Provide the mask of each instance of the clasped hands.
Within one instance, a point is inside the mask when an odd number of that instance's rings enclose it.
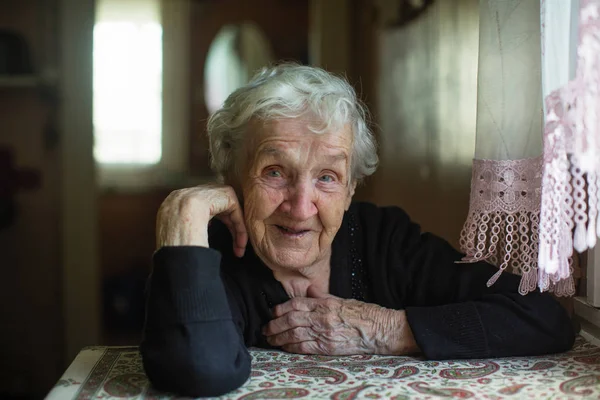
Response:
[[[329,294],[321,293],[309,286],[308,297],[297,297],[277,306],[273,310],[273,319],[264,327],[263,332],[270,344],[292,353],[333,355],[378,354],[397,355],[415,353],[418,349],[403,310],[388,309],[377,305],[353,300],[338,298]],[[175,191],[168,196],[159,209],[156,226],[157,238],[157,248],[168,246],[199,246],[208,247],[208,223],[213,218],[218,218],[228,227],[233,237],[233,251],[236,256],[242,257],[248,240],[242,209],[233,189],[229,186],[221,185],[205,185]]]
[[[383,355],[401,355],[417,353],[418,349],[404,311],[388,309],[377,305],[350,299],[343,299],[327,294],[320,293],[309,286],[308,297],[296,297],[273,308],[273,319],[264,327],[263,331],[268,343],[291,353],[333,355],[378,354]]]

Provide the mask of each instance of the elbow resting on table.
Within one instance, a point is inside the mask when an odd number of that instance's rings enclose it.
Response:
[[[558,305],[562,310],[562,314],[557,313],[555,324],[557,335],[557,344],[559,352],[563,352],[571,350],[574,344],[577,333],[578,334],[577,330],[573,321],[567,312],[559,302],[553,299]]]
[[[234,354],[218,353],[214,351],[206,352],[176,350],[172,348],[154,349],[149,346],[142,345],[141,350],[144,368],[149,380],[157,390],[173,393],[181,396],[198,397],[219,396],[241,387],[250,376],[250,357],[245,348]]]
[[[577,333],[574,324],[567,311],[559,302],[548,293],[534,293],[528,294],[525,298],[530,306],[530,310],[531,316],[535,318],[539,324],[540,334],[530,338],[530,342],[532,346],[539,346],[539,349],[544,349],[539,353],[556,353],[568,351],[573,347]],[[543,314],[539,312],[543,310]]]

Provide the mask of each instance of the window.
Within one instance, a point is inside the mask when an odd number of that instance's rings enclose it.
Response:
[[[95,139],[94,156],[99,163],[116,164],[157,164],[161,158],[162,104],[162,26],[156,22],[107,22],[96,23],[94,31],[94,117]]]
[[[96,161],[100,186],[132,188],[139,187],[175,185],[174,180],[181,181],[181,174],[185,173],[187,165],[185,145],[189,131],[187,111],[189,107],[188,76],[188,58],[189,0],[97,0],[93,55],[94,71],[93,85],[94,97],[94,156]],[[169,102],[163,102],[163,98],[168,98]]]
[[[158,163],[161,158],[162,104],[162,30],[158,0],[138,1],[134,2],[102,0],[99,3],[98,16],[94,30],[94,118],[95,140],[94,155],[97,162],[105,164],[133,164],[150,165]]]

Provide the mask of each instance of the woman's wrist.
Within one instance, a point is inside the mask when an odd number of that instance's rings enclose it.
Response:
[[[397,310],[381,308],[382,317],[381,320],[381,336],[379,341],[380,345],[377,351],[378,354],[389,355],[405,355],[418,353],[419,349],[409,324],[404,310]]]
[[[158,229],[157,236],[157,249],[168,246],[194,246],[209,247],[208,238],[208,221],[194,221],[194,223],[190,223],[186,222],[180,224],[173,229]]]

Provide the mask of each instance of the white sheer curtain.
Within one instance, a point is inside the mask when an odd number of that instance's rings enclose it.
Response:
[[[595,245],[600,223],[598,218],[600,175],[600,0],[546,0],[542,9],[542,19],[545,23],[544,40],[544,88],[545,104],[544,163],[540,228],[540,247],[539,260],[541,272],[539,285],[543,289],[555,279],[568,279],[571,272],[569,261],[574,249],[581,252]]]
[[[519,292],[525,294],[535,289],[550,290],[559,295],[574,295],[571,260],[573,245],[579,252],[594,245],[599,228],[598,205],[600,182],[599,140],[600,42],[600,0],[480,0],[480,28],[476,149],[473,168],[470,211],[461,235],[461,246],[466,255],[464,262],[487,260],[499,266],[499,272],[489,280],[490,286],[506,268],[523,276]]]
[[[471,262],[485,260],[498,266],[500,271],[489,280],[488,285],[492,284],[505,269],[523,275],[520,292],[524,294],[535,289],[538,279],[537,263],[542,154],[542,128],[543,124],[541,79],[540,0],[480,0],[480,29],[478,73],[476,147],[473,165],[470,211],[461,235],[461,246],[466,255],[464,261]]]
[[[540,32],[540,0],[524,0],[518,1],[504,0],[486,1],[480,2],[480,19],[477,106],[477,134],[475,159],[502,160],[515,160],[542,156],[542,108]]]

